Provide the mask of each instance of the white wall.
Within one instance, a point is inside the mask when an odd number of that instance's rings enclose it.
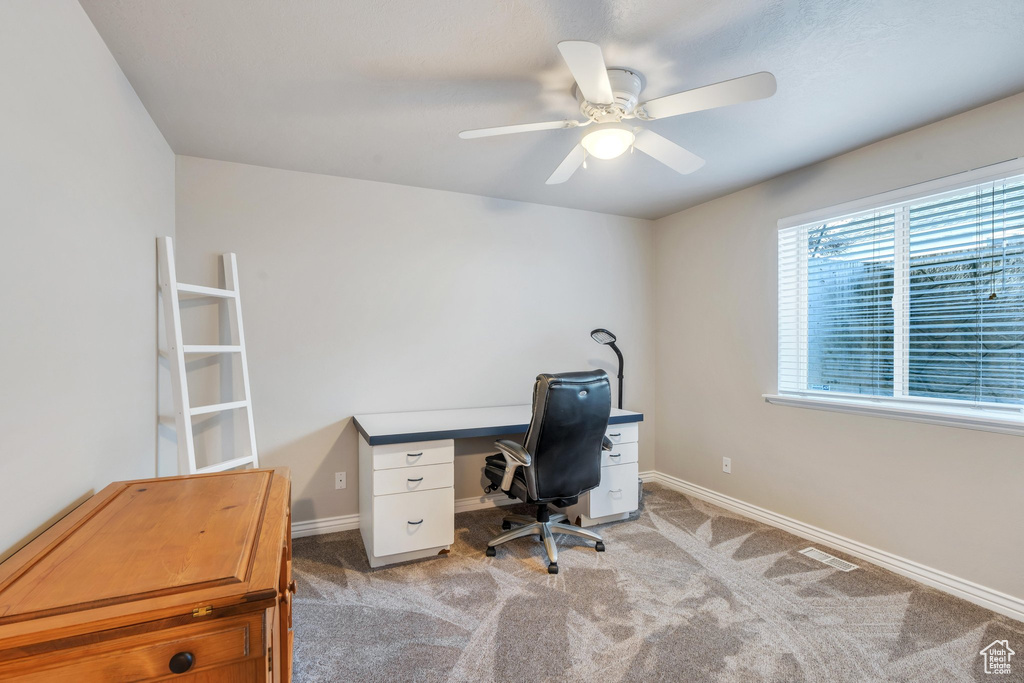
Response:
[[[0,6],[0,317],[0,482],[5,483],[0,502],[0,559],[90,494],[114,480],[155,474],[156,410],[156,337],[155,236],[174,232],[174,156],[81,7],[72,0],[5,0]]]
[[[358,512],[357,439],[352,414],[528,403],[536,374],[603,367],[614,375],[614,353],[590,340],[589,330],[605,326],[618,334],[626,360],[626,407],[646,412],[640,470],[653,467],[653,238],[649,221],[439,191],[184,157],[177,157],[177,264],[181,280],[217,283],[217,253],[237,252],[261,465],[292,467],[295,522]],[[481,453],[493,451],[485,439],[460,442],[456,470],[456,497],[480,496]],[[348,472],[348,490],[334,490],[335,471]]]
[[[1024,597],[1024,551],[1019,528],[1024,512],[1024,438],[976,431],[769,405],[760,396],[776,390],[777,315],[776,222],[781,218],[1024,155],[1024,95],[1018,95],[775,179],[656,221],[656,276],[658,448],[657,469],[663,472],[1015,596]],[[732,457],[732,475],[721,472],[721,457]]]

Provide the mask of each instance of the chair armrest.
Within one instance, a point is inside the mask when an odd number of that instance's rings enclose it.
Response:
[[[494,445],[500,450],[505,457],[507,462],[511,457],[518,465],[529,466],[532,460],[530,455],[521,444],[511,440],[504,439],[496,441]]]
[[[611,451],[614,445],[608,436],[603,436],[602,447],[602,451]]]
[[[529,466],[533,460],[523,446],[512,440],[503,439],[495,442],[495,447],[497,447],[505,459],[506,467],[500,488],[507,493],[509,491],[516,469],[521,466]]]

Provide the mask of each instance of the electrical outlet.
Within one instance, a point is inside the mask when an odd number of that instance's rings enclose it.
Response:
[[[731,458],[723,457],[722,462],[722,472],[731,474]]]
[[[346,489],[346,472],[336,472],[335,480],[336,490]]]

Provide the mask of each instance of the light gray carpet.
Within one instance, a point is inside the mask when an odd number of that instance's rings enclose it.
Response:
[[[295,540],[294,567],[299,589],[294,604],[296,681],[927,681],[1024,680],[1024,625],[844,555],[862,568],[845,574],[796,553],[811,543],[661,487],[646,485],[644,511],[637,520],[601,527],[608,549],[600,554],[569,537],[559,536],[559,575],[548,575],[541,544],[523,538],[500,548],[495,559],[483,555],[487,539],[499,533],[502,515],[527,508],[501,508],[456,514],[456,542],[449,556],[370,571],[358,530]],[[978,650],[996,639],[1006,639],[1019,654],[1010,676],[985,676]]]

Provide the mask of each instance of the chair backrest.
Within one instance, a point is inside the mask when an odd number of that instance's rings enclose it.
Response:
[[[601,478],[602,441],[607,428],[611,407],[611,393],[609,379],[604,370],[538,375],[534,390],[532,419],[523,445],[532,457],[532,463],[524,473],[536,499],[566,498],[576,496],[597,486]]]

